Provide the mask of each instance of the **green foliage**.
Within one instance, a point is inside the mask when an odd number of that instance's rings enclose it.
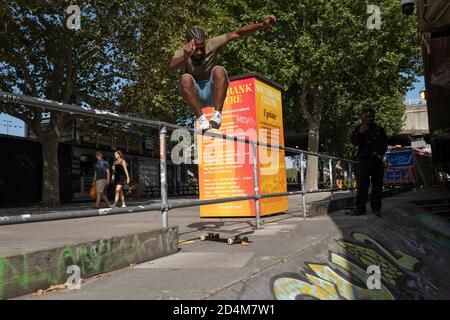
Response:
[[[12,1],[0,1],[0,86],[2,90],[50,99],[67,103],[75,103],[83,100],[96,107],[113,110],[118,107],[117,101],[123,86],[131,81],[136,64],[135,54],[138,43],[140,6],[138,2],[129,0],[111,1],[102,0],[77,2],[81,10],[81,29],[77,31],[69,30],[66,23],[68,16],[66,10],[71,2],[60,0],[39,0],[35,1],[16,0]],[[51,111],[49,124],[43,124],[41,120],[43,110],[1,103],[0,110],[23,120],[40,141],[43,149],[43,179],[42,202],[49,205],[59,205],[59,183],[58,146],[63,126],[68,117],[66,113]]]
[[[385,126],[389,134],[398,134],[402,120],[401,97],[412,84],[420,69],[420,46],[417,39],[417,18],[402,16],[398,2],[390,0],[380,0],[369,2],[381,6],[382,16],[381,30],[368,30],[366,24],[368,18],[366,1],[338,0],[223,1],[213,0],[198,2],[190,0],[150,1],[97,1],[81,2],[82,20],[82,31],[69,31],[65,26],[67,0],[35,1],[32,5],[23,0],[0,2],[0,16],[6,27],[0,35],[0,50],[2,71],[0,81],[2,89],[63,101],[72,101],[75,94],[98,107],[113,109],[120,107],[122,111],[169,121],[189,119],[192,115],[180,97],[178,86],[178,75],[169,72],[167,66],[175,50],[183,45],[185,30],[194,25],[202,25],[210,36],[220,35],[249,23],[261,22],[265,14],[274,13],[278,19],[277,25],[265,32],[260,31],[244,39],[230,43],[222,53],[220,62],[233,75],[256,70],[286,87],[284,98],[285,128],[305,132],[312,122],[322,123],[320,129],[322,150],[342,154],[350,132],[358,123],[360,110],[369,105],[378,110],[381,124]],[[313,97],[319,86],[323,87],[323,108],[317,112]],[[300,99],[304,90],[308,90],[306,111],[300,108]],[[5,110],[29,120],[36,117],[32,114],[18,114],[19,109]],[[309,118],[305,112],[311,113],[316,118]]]
[[[350,131],[358,124],[360,111],[369,105],[379,112],[379,119],[390,135],[397,134],[401,128],[403,113],[402,96],[412,84],[421,67],[420,60],[420,46],[417,39],[417,18],[402,16],[398,2],[389,0],[381,0],[373,2],[381,7],[382,21],[381,30],[368,30],[367,25],[367,2],[350,0],[250,1],[231,0],[225,1],[210,0],[200,3],[189,1],[171,1],[170,6],[165,4],[147,4],[147,13],[143,21],[143,39],[139,60],[139,79],[135,87],[130,88],[131,104],[149,116],[172,120],[189,117],[190,113],[179,95],[177,84],[178,76],[167,71],[167,65],[174,51],[183,45],[185,30],[194,25],[202,25],[210,37],[229,32],[248,23],[261,22],[265,14],[274,13],[278,19],[277,25],[265,32],[260,31],[243,39],[228,44],[221,56],[220,63],[225,66],[231,76],[255,70],[286,87],[284,102],[285,128],[304,132],[314,123],[320,123],[321,150],[341,155],[347,154]],[[315,109],[313,97],[319,86],[323,87],[323,109]],[[308,117],[298,104],[305,87],[308,91],[306,111],[315,117]]]
[[[0,37],[0,63],[2,70],[0,77],[0,84],[3,90],[21,93],[66,102],[74,102],[77,97],[100,108],[114,109],[122,86],[131,79],[135,63],[133,54],[136,50],[137,44],[139,8],[135,1],[92,1],[79,3],[81,10],[81,31],[69,30],[66,25],[68,1],[59,0],[47,1],[17,1],[0,2],[0,19],[2,23]],[[33,119],[40,118],[40,111],[19,109],[11,105],[7,111],[31,124]],[[39,124],[33,123],[33,129],[39,129]]]

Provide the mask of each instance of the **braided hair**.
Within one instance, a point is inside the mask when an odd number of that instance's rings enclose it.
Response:
[[[190,42],[193,39],[205,39],[206,37],[205,31],[200,27],[196,26],[191,28],[186,32],[186,42]]]

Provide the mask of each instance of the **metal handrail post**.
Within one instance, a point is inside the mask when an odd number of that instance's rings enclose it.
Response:
[[[167,129],[165,125],[160,128],[160,167],[161,201],[161,214],[162,228],[168,228],[168,198],[167,194],[168,190],[167,177],[167,154],[166,149]]]
[[[255,208],[256,214],[256,229],[260,231],[262,223],[261,221],[260,202],[259,186],[258,171],[257,149],[257,143],[253,142],[250,143],[252,152],[251,151],[253,167],[254,189]]]
[[[329,159],[329,171],[330,185],[330,189],[333,189],[334,185],[333,176],[332,163],[332,159]],[[334,198],[334,193],[332,190],[331,195],[331,200],[335,199]]]
[[[348,168],[348,176],[347,176],[349,183],[349,188],[351,192],[351,196],[353,197],[353,178],[352,165],[350,161]]]
[[[397,169],[393,168],[393,174],[394,186],[393,188],[395,192],[397,190],[396,185],[396,170]]]
[[[302,203],[303,215],[305,219],[307,217],[306,204],[306,199],[305,184],[305,180],[304,155],[302,152],[300,155],[300,160],[301,178],[302,197]]]

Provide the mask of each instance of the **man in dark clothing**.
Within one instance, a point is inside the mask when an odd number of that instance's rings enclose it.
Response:
[[[365,204],[367,200],[370,181],[372,182],[371,207],[373,213],[379,216],[381,212],[381,200],[384,170],[383,157],[387,149],[387,138],[385,130],[375,123],[375,110],[371,108],[364,110],[362,114],[362,125],[356,128],[351,137],[352,144],[358,147],[357,156],[358,163],[357,180],[358,184],[356,205],[356,209],[351,215],[363,215],[366,213]]]

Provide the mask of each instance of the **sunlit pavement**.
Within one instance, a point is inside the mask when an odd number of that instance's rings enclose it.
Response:
[[[199,241],[197,230],[182,229],[180,236],[180,250],[177,254],[85,280],[79,290],[64,290],[36,296],[31,295],[23,296],[17,299],[252,299],[441,299],[450,297],[450,281],[446,271],[450,261],[450,229],[447,221],[438,215],[432,215],[431,211],[409,202],[436,199],[448,199],[448,191],[431,190],[404,193],[384,200],[383,219],[373,216],[351,217],[340,211],[330,215],[304,219],[297,212],[265,219],[264,229],[248,236],[250,243],[228,245],[225,241]],[[244,227],[249,221],[233,222],[227,221],[225,226],[235,228]],[[379,266],[379,283],[375,273],[367,272],[368,266]],[[196,219],[202,223],[210,221]],[[299,200],[295,199],[290,207]]]

